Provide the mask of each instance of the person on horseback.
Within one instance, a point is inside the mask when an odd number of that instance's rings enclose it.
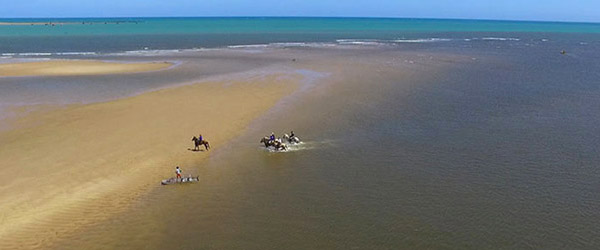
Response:
[[[290,132],[290,137],[291,139],[295,137],[295,135],[293,131]]]
[[[198,140],[201,142],[203,141],[203,137],[202,134],[199,134]]]
[[[270,141],[275,141],[276,137],[275,139],[275,134],[272,132],[269,138]]]
[[[176,175],[177,180],[178,179],[182,178],[181,174],[182,172],[180,168],[178,167],[180,166],[177,166],[175,171]]]

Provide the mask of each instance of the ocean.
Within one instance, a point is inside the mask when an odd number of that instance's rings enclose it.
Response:
[[[213,76],[200,70],[203,61],[242,62],[225,68],[221,73],[248,71],[256,67],[277,67],[285,62],[281,58],[298,58],[298,65],[290,68],[308,76],[307,89],[289,97],[250,126],[245,134],[214,152],[208,160],[184,168],[200,175],[200,184],[177,187],[157,187],[131,205],[131,210],[110,220],[96,224],[61,242],[58,248],[110,248],[257,249],[598,249],[600,245],[600,126],[600,24],[410,19],[328,18],[131,18],[123,19],[57,19],[52,22],[75,22],[56,26],[0,26],[0,51],[5,59],[80,58],[115,60],[180,60],[183,68],[145,76],[25,78],[0,79],[0,99],[5,103],[86,103],[132,95],[141,92]],[[275,153],[264,150],[257,140],[274,130],[278,134],[292,130],[306,142],[288,153]],[[318,88],[333,68],[341,71],[328,87]],[[132,85],[119,86],[124,80]]]
[[[0,56],[11,56],[15,53],[23,55],[49,55],[46,53],[99,53],[131,51],[210,48],[237,45],[301,42],[323,42],[334,43],[340,39],[366,39],[385,40],[389,42],[417,42],[423,39],[439,38],[444,39],[473,39],[472,33],[476,32],[485,35],[495,33],[537,33],[544,39],[544,33],[593,34],[600,34],[600,23],[566,23],[470,20],[369,18],[337,18],[251,17],[227,18],[147,18],[67,19],[0,19],[0,22],[53,22],[54,25],[36,25],[0,26]]]

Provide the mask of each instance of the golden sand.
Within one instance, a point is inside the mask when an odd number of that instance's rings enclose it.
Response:
[[[12,63],[0,64],[0,77],[21,76],[57,76],[80,75],[122,74],[123,73],[134,73],[166,69],[174,64],[168,62],[122,63],[87,60],[51,60],[49,61],[30,62],[18,63]]]
[[[0,133],[0,245],[1,249],[28,248],[48,248],[64,237],[125,210],[140,195],[158,186],[161,179],[172,177],[176,165],[182,166],[184,174],[212,152],[194,152],[189,150],[192,146],[191,137],[202,133],[214,149],[242,133],[248,124],[275,104],[281,98],[295,90],[301,77],[294,75],[270,75],[241,81],[225,82],[210,82],[156,91],[120,100],[95,104],[71,106],[51,111],[35,111],[13,122],[14,129]]]

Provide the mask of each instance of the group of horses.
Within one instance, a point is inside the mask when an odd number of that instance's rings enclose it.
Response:
[[[264,137],[259,142],[264,144],[266,148],[272,147],[276,150],[280,151],[284,151],[288,150],[288,145],[283,141],[285,141],[290,144],[297,144],[301,142],[300,138],[294,135],[291,136],[287,134],[285,134],[281,137],[277,138],[273,140],[268,136]]]
[[[292,134],[292,136],[288,135],[289,134],[285,134],[281,137],[277,138],[273,140],[268,136],[261,139],[260,142],[264,144],[266,148],[272,147],[276,150],[283,151],[288,150],[288,145],[284,141],[290,144],[298,144],[301,142],[300,138]],[[194,143],[194,147],[193,151],[200,151],[200,145],[204,146],[207,151],[210,149],[210,145],[208,141],[199,138],[195,136],[191,139]]]

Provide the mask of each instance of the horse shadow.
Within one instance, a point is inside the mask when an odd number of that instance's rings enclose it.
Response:
[[[188,151],[197,152],[203,152],[207,150],[201,149],[197,149],[187,148]]]

